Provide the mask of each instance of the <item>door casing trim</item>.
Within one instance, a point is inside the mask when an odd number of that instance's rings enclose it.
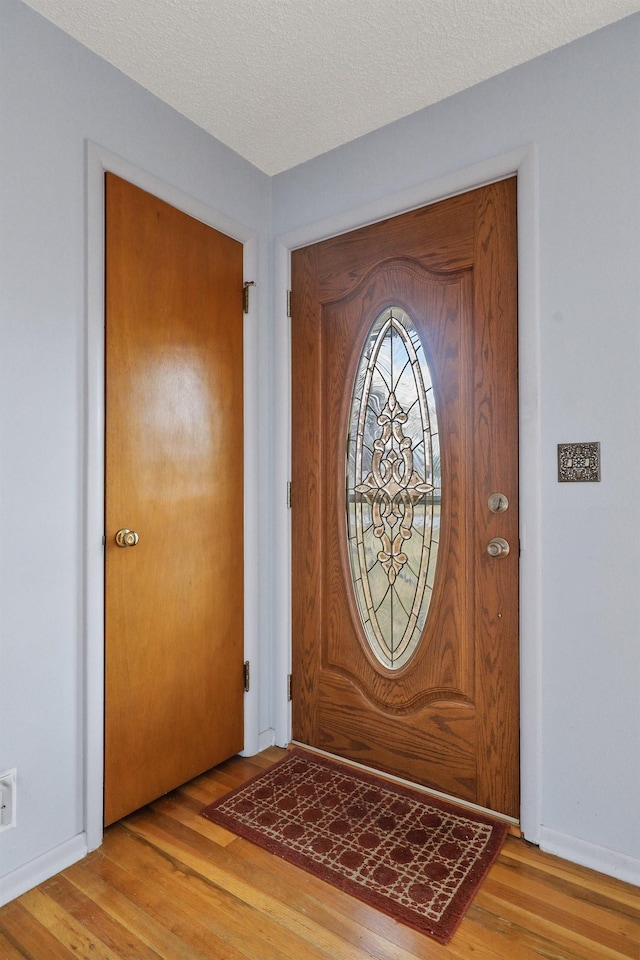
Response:
[[[392,195],[276,237],[274,259],[275,308],[274,325],[275,368],[275,490],[283,492],[290,477],[291,451],[290,413],[291,409],[290,321],[287,316],[287,292],[290,288],[290,251],[516,174],[518,178],[518,303],[520,470],[520,726],[521,829],[528,840],[538,844],[541,826],[541,467],[539,264],[539,201],[537,145],[531,144]],[[284,745],[291,740],[291,709],[285,693],[291,666],[291,600],[290,517],[283,498],[276,497],[274,577],[275,671],[275,715],[276,743]]]
[[[83,711],[84,803],[84,828],[88,852],[100,846],[103,833],[104,682],[104,497],[105,493],[104,312],[104,235],[105,229],[104,174],[107,170],[151,193],[180,210],[243,243],[244,277],[251,280],[258,276],[258,240],[255,232],[91,141],[86,142],[87,207],[84,372],[85,393],[84,452],[82,550],[83,566],[82,617],[84,645],[81,674]],[[244,520],[245,565],[244,576],[244,657],[252,662],[252,688],[244,697],[245,753],[258,752],[259,629],[258,614],[258,474],[254,453],[258,448],[258,297],[250,297],[250,311],[244,318],[244,438],[245,455]]]

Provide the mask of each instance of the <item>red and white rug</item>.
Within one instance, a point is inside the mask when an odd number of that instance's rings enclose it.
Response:
[[[394,918],[445,944],[449,941],[503,843],[508,826],[483,814],[474,812],[296,748],[280,762],[204,809],[202,815],[328,882]]]

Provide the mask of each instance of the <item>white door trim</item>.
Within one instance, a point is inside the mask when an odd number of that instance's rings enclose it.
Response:
[[[275,397],[276,493],[274,528],[276,532],[274,585],[276,714],[276,742],[283,746],[291,739],[291,712],[286,693],[291,660],[290,520],[285,503],[284,491],[290,476],[290,379],[290,329],[286,306],[286,292],[290,286],[290,254],[293,250],[514,174],[518,176],[519,388],[520,413],[520,503],[521,573],[520,610],[521,827],[528,840],[539,843],[541,820],[541,539],[540,404],[538,167],[536,145],[528,145],[482,163],[279,236],[275,241]]]
[[[84,504],[83,557],[84,561],[83,622],[85,642],[83,672],[84,694],[84,775],[85,799],[84,820],[87,847],[89,851],[100,845],[103,832],[104,681],[104,448],[105,425],[104,376],[105,345],[104,340],[104,173],[110,171],[244,244],[244,275],[247,280],[257,279],[257,237],[255,232],[92,142],[87,142],[86,323],[85,357]],[[259,687],[258,634],[258,471],[254,456],[258,446],[258,346],[257,297],[251,297],[244,327],[245,565],[244,601],[245,633],[245,658],[252,661],[252,688],[244,699],[245,752],[250,754],[258,751],[258,691]]]

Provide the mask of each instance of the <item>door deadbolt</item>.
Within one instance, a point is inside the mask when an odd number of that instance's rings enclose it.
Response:
[[[509,543],[503,538],[496,537],[490,540],[486,548],[488,556],[495,558],[499,558],[506,557],[510,551]]]
[[[488,506],[490,511],[494,513],[501,513],[506,511],[510,505],[508,499],[505,494],[497,493],[493,493],[488,500]]]
[[[131,547],[137,545],[139,541],[139,537],[138,533],[127,528],[122,528],[116,533],[115,538],[116,544],[120,547]]]

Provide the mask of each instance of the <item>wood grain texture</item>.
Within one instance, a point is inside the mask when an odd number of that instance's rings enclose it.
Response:
[[[243,373],[242,245],[113,175],[107,175],[106,308],[106,604],[105,823],[109,823],[239,751],[243,742]],[[136,529],[141,539],[136,547],[119,548],[113,540],[117,529]]]
[[[521,840],[509,838],[449,945],[445,947],[405,927],[308,874],[232,834],[221,843],[216,826],[198,815],[203,805],[193,797],[205,795],[205,801],[240,784],[281,757],[283,752],[273,748],[252,759],[234,758],[108,829],[101,849],[0,910],[0,957],[4,960],[240,960],[492,960],[597,960],[637,960],[640,950],[640,893],[637,888],[547,855]]]
[[[476,787],[475,711],[471,705],[455,701],[434,703],[406,716],[380,711],[373,726],[369,719],[370,703],[350,680],[333,671],[323,678],[319,701],[320,712],[323,719],[318,747],[335,756],[355,755],[352,759],[374,769],[382,769],[408,780],[406,770],[420,775],[427,764],[430,777],[439,784],[443,792],[475,803]],[[426,726],[431,732],[425,743],[424,732]]]
[[[476,634],[482,638],[479,657],[476,661],[478,726],[478,774],[477,803],[519,818],[519,778],[502,776],[502,770],[519,770],[519,593],[517,589],[519,557],[518,484],[518,400],[517,291],[516,178],[488,186],[478,192],[474,278],[475,314],[473,457],[475,466],[473,516]],[[497,560],[486,555],[486,544],[494,537],[506,538],[512,549],[508,557]],[[488,510],[488,499],[495,491],[508,495],[509,510],[496,514]]]
[[[296,324],[292,338],[292,367],[294,382],[306,382],[307,388],[302,395],[295,396],[292,405],[292,437],[302,438],[305,455],[292,457],[291,504],[294,517],[291,542],[292,588],[298,598],[292,605],[292,636],[305,641],[292,643],[292,685],[295,689],[292,705],[292,719],[295,735],[307,743],[313,743],[318,733],[318,683],[321,651],[320,588],[321,571],[319,551],[315,547],[320,522],[322,490],[320,480],[321,423],[320,418],[321,362],[322,353],[316,280],[316,252],[313,247],[292,256],[292,313],[316,318],[303,327]]]
[[[515,179],[496,184],[294,252],[292,259],[292,347],[293,729],[294,739],[519,818],[518,635],[518,494],[517,292]],[[438,566],[429,615],[418,649],[406,666],[393,673],[380,665],[365,641],[351,580],[345,525],[345,457],[352,389],[365,339],[376,317],[392,303],[406,311],[419,331],[434,379],[442,462],[443,485]],[[489,539],[501,535],[514,547],[507,559],[490,559],[485,552]],[[487,501],[493,492],[506,493],[511,506],[505,514],[491,514]]]

